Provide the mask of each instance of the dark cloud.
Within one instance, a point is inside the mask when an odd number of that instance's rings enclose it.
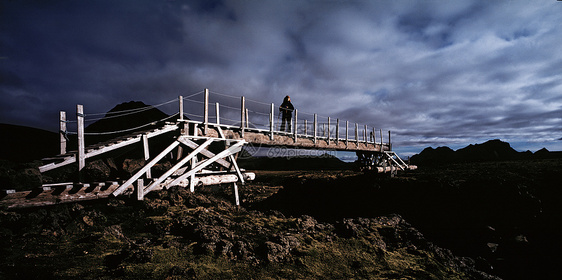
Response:
[[[550,150],[561,150],[560,139],[562,101],[560,80],[562,29],[558,19],[562,5],[553,2],[535,3],[524,2],[442,1],[222,1],[70,1],[6,1],[0,12],[0,122],[9,122],[56,130],[58,110],[73,111],[77,103],[84,104],[88,112],[106,112],[118,103],[134,100],[157,104],[210,87],[212,91],[237,96],[243,95],[259,103],[278,103],[289,93],[304,118],[315,113],[393,131],[396,148],[411,152],[429,145],[462,145],[495,138],[518,143],[542,143]],[[215,99],[237,107],[238,98]]]

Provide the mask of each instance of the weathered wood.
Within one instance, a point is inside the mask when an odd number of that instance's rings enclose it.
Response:
[[[179,104],[179,120],[182,121],[184,120],[183,101],[183,96],[179,96],[178,98]]]
[[[143,145],[143,149],[144,157],[145,161],[148,161],[150,159],[150,155],[148,141],[148,136],[145,134],[143,134],[142,139]],[[151,169],[149,168],[146,173],[146,178],[151,178]]]
[[[274,103],[271,103],[271,109],[269,117],[270,115],[270,139],[273,140],[274,140],[274,107]]]
[[[215,108],[216,120],[216,124],[219,125],[220,125],[220,107],[218,102],[216,103],[215,104]]]
[[[185,157],[176,164],[157,179],[153,182],[148,185],[144,190],[144,193],[147,193],[151,191],[154,187],[154,186],[159,184],[165,180],[177,170],[183,166],[184,165],[208,146],[215,140],[211,138],[210,138],[193,151],[187,156]]]
[[[313,132],[314,142],[315,143],[317,143],[317,114],[314,114]]]
[[[131,186],[133,182],[140,178],[140,177],[146,173],[146,171],[159,161],[181,143],[179,141],[175,141],[171,144],[165,149],[157,156],[148,163],[142,168],[134,175],[130,178],[122,185],[114,191],[113,196],[117,196],[124,192],[127,188]]]
[[[297,141],[298,129],[298,111],[296,108],[294,111],[294,139],[295,143]]]
[[[208,131],[208,119],[209,107],[208,109],[209,101],[209,90],[207,89],[205,89],[204,94],[204,135],[206,135]]]
[[[328,136],[327,140],[328,146],[330,143],[330,131],[331,119],[332,118],[328,117],[327,133],[327,138]]]
[[[235,197],[235,202],[236,206],[239,206],[240,205],[239,200],[238,188],[236,183],[233,183],[233,190]]]
[[[142,201],[144,198],[144,180],[142,179],[138,179],[137,182],[136,189],[137,199],[138,201]]]
[[[98,146],[97,148],[85,153],[85,158],[90,158],[98,155],[136,143],[141,141],[142,134],[137,134],[134,138],[114,144],[111,144],[107,146]],[[60,158],[61,162],[57,163],[50,163],[39,167],[39,171],[43,173],[44,172],[63,166],[77,162],[76,161],[76,154],[67,154],[67,157]],[[173,131],[179,129],[179,127],[176,123],[172,125],[166,125],[161,129],[159,129],[146,133],[147,137],[149,138],[153,137]]]
[[[60,145],[60,154],[66,154],[67,144],[67,133],[66,116],[66,112],[64,111],[60,111],[59,114],[59,125]]]
[[[80,105],[77,105],[77,120],[78,142],[78,167],[79,181],[81,180],[82,174],[82,170],[85,166],[85,150],[84,127],[84,118],[83,105],[78,104]]]
[[[245,98],[243,95],[241,98],[241,123],[240,128],[241,132],[241,136],[244,137],[245,123],[244,124],[245,118]]]

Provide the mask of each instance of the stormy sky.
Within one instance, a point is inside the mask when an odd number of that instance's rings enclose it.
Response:
[[[403,155],[417,153],[427,146],[446,146],[458,148],[492,139],[507,141],[517,150],[562,149],[562,2],[553,0],[529,1],[431,1],[289,0],[269,1],[247,0],[176,1],[170,0],[104,1],[63,1],[10,0],[0,3],[0,122],[36,127],[54,131],[58,130],[58,112],[63,109],[73,115],[76,104],[83,104],[87,113],[106,112],[117,104],[134,100],[155,105],[208,88],[213,92],[254,100],[258,102],[280,104],[284,95],[290,95],[295,106],[304,113],[316,113],[392,131],[394,147]]]

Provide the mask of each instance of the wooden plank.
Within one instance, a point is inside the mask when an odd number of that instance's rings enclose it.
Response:
[[[216,156],[205,161],[200,164],[191,170],[179,177],[169,184],[169,186],[173,186],[175,185],[180,181],[184,180],[188,177],[197,172],[216,161],[216,160],[238,152],[241,150],[241,146],[245,144],[247,142],[243,141],[236,142],[237,143],[216,155]]]
[[[157,156],[148,163],[142,168],[134,175],[130,178],[122,185],[113,192],[113,196],[117,196],[124,192],[127,188],[131,186],[133,182],[140,178],[140,177],[146,173],[146,171],[159,161],[181,143],[179,141],[175,141],[171,144],[165,149]]]
[[[198,154],[204,149],[211,144],[214,140],[215,139],[210,138],[190,153],[189,155],[185,157],[161,176],[153,182],[148,185],[144,190],[145,194],[151,191],[154,187],[162,182],[170,176],[177,170],[187,163],[190,160]]]

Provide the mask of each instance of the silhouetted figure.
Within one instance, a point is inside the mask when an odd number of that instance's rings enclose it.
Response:
[[[285,131],[286,123],[287,125],[287,132],[291,132],[291,126],[292,112],[294,111],[294,107],[290,101],[290,96],[286,96],[283,101],[279,108],[280,113],[282,117],[281,130],[281,131]]]

